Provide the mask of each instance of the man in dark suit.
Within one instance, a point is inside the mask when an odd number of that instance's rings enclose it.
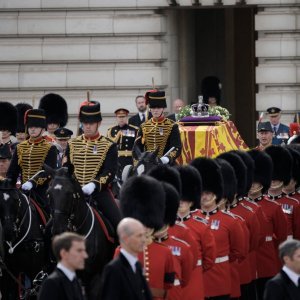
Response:
[[[120,299],[137,300],[148,300],[153,299],[145,278],[142,273],[142,269],[138,259],[138,254],[143,251],[146,240],[146,236],[145,229],[141,222],[132,218],[124,218],[119,224],[117,230],[121,248],[119,256],[109,263],[105,268],[103,272],[101,286],[101,300],[116,300]]]
[[[150,113],[147,109],[146,100],[144,96],[140,95],[138,95],[135,100],[136,106],[138,110],[138,113],[129,118],[128,123],[129,124],[137,127],[141,127],[139,126],[146,121],[148,121],[152,116],[151,111]]]
[[[185,106],[184,101],[180,99],[177,99],[173,101],[173,109],[174,113],[168,115],[167,118],[168,118],[176,122],[177,120],[178,122],[178,113],[180,112],[181,108],[183,108]]]
[[[267,282],[264,295],[264,300],[300,300],[300,241],[292,239],[284,242],[279,246],[279,255],[284,265],[280,273]]]
[[[88,256],[86,250],[84,237],[72,232],[66,232],[54,237],[52,245],[53,252],[58,262],[56,269],[49,276],[42,285],[38,298],[38,300],[84,300],[85,296],[82,288],[76,276],[75,271],[84,269],[85,260]]]

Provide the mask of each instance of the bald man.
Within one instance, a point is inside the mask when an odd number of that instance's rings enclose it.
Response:
[[[177,99],[173,101],[173,109],[174,113],[171,114],[166,117],[176,122],[177,120],[178,122],[178,116],[177,118],[179,111],[180,113],[181,107],[182,109],[185,105],[184,101],[180,99]]]
[[[145,228],[139,221],[132,218],[123,218],[120,222],[117,228],[117,231],[120,243],[121,250],[120,251],[120,255],[109,263],[105,268],[103,272],[101,286],[101,299],[104,300],[112,299],[116,300],[120,299],[139,300],[148,300],[152,299],[151,293],[145,278],[142,273],[142,269],[140,264],[138,261],[138,254],[143,251],[146,240]]]

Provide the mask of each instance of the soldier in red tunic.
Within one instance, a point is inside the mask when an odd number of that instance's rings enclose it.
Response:
[[[266,218],[266,224],[264,225],[265,237],[263,242],[256,252],[257,254],[257,278],[256,282],[257,294],[258,300],[263,299],[263,293],[265,284],[269,279],[277,274],[279,270],[277,251],[277,244],[283,241],[287,238],[287,221],[285,216],[283,213],[279,204],[265,197],[264,196],[271,184],[273,165],[271,157],[267,153],[257,150],[248,151],[255,163],[254,177],[252,186],[248,194],[250,200],[256,202],[261,207]]]
[[[243,237],[243,230],[233,215],[225,211],[219,210],[218,205],[222,198],[224,190],[223,185],[223,179],[220,167],[216,161],[209,158],[196,158],[191,163],[199,172],[202,176],[203,190],[201,197],[201,205],[200,216],[206,219],[215,238],[217,249],[217,257],[215,260],[215,265],[208,271],[204,273],[205,294],[207,299],[230,299],[231,289],[231,277],[230,262],[241,261],[245,256],[245,241]]]
[[[165,193],[162,184],[152,177],[145,175],[141,175],[141,176],[129,178],[122,187],[120,195],[120,199],[121,209],[124,217],[131,217],[137,219],[143,223],[147,230],[147,241],[143,253],[139,254],[139,259],[144,269],[144,274],[148,283],[154,299],[158,300],[166,298],[168,290],[173,287],[174,283],[175,275],[172,253],[168,246],[162,244],[155,241],[153,235],[154,231],[163,227],[164,223],[163,221],[165,212]]]
[[[191,279],[187,287],[184,288],[184,299],[204,299],[206,286],[203,283],[203,275],[213,267],[216,256],[216,246],[214,237],[209,228],[205,219],[199,216],[198,211],[199,204],[202,187],[201,176],[193,166],[181,166],[177,168],[179,169],[182,185],[182,192],[180,204],[177,216],[178,216],[177,220],[187,226],[191,231],[198,245],[198,255],[197,266],[193,271]]]

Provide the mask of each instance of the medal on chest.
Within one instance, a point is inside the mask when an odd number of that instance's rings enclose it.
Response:
[[[163,133],[163,128],[159,127],[159,134],[162,136],[164,132]]]

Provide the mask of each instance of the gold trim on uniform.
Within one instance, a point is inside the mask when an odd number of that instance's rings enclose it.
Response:
[[[132,156],[132,151],[130,150],[118,150],[118,157],[128,157]]]

